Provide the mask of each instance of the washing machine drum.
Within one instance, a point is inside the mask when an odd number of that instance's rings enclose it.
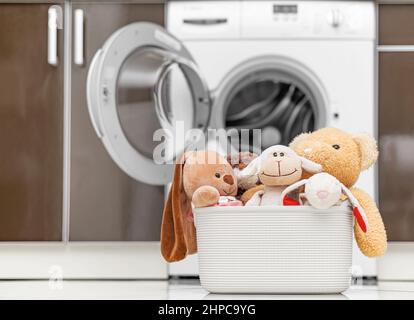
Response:
[[[327,111],[327,101],[325,91],[318,78],[309,70],[298,62],[285,57],[264,56],[254,58],[239,65],[227,75],[216,95],[213,111],[213,115],[216,126],[231,129],[235,129],[239,132],[243,129],[260,129],[261,150],[275,144],[288,144],[294,137],[303,132],[309,132],[326,125]],[[250,144],[256,142],[251,136],[253,132],[250,132]],[[248,149],[260,152],[250,145]],[[238,144],[237,148],[246,147]]]
[[[148,184],[161,185],[171,181],[172,166],[159,164],[167,161],[172,162],[175,156],[184,150],[186,143],[174,143],[176,135],[194,128],[205,129],[209,122],[210,108],[209,92],[191,56],[184,46],[177,39],[170,35],[160,26],[150,23],[141,22],[128,25],[117,31],[107,40],[102,48],[95,54],[89,70],[87,84],[88,107],[91,120],[96,132],[110,155],[120,168],[133,178]],[[152,156],[158,151],[158,160]]]

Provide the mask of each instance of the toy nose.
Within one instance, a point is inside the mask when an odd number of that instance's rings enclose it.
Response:
[[[234,184],[234,180],[232,176],[230,175],[225,175],[223,178],[224,182],[230,185],[233,185]]]
[[[317,194],[318,198],[323,199],[327,198],[329,194],[329,192],[325,191],[318,191]]]

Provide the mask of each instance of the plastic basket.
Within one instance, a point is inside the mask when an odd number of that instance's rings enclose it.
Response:
[[[215,207],[194,209],[197,237],[201,286],[212,293],[338,293],[348,289],[351,279],[353,223],[352,212],[344,207],[336,207],[326,210],[317,210],[307,206],[276,207]]]

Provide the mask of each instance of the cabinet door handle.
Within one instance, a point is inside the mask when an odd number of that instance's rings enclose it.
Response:
[[[48,8],[48,55],[47,59],[49,64],[53,66],[58,66],[58,29],[63,29],[63,14],[62,9],[59,5],[54,5]]]
[[[84,11],[81,9],[76,9],[74,12],[74,63],[79,66],[82,66],[84,63]]]

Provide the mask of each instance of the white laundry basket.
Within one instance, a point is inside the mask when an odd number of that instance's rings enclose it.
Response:
[[[325,210],[317,210],[307,206],[272,207],[215,207],[194,209],[197,237],[201,287],[213,293],[340,293],[349,287],[351,279],[353,223],[352,212],[344,207],[336,207]]]

